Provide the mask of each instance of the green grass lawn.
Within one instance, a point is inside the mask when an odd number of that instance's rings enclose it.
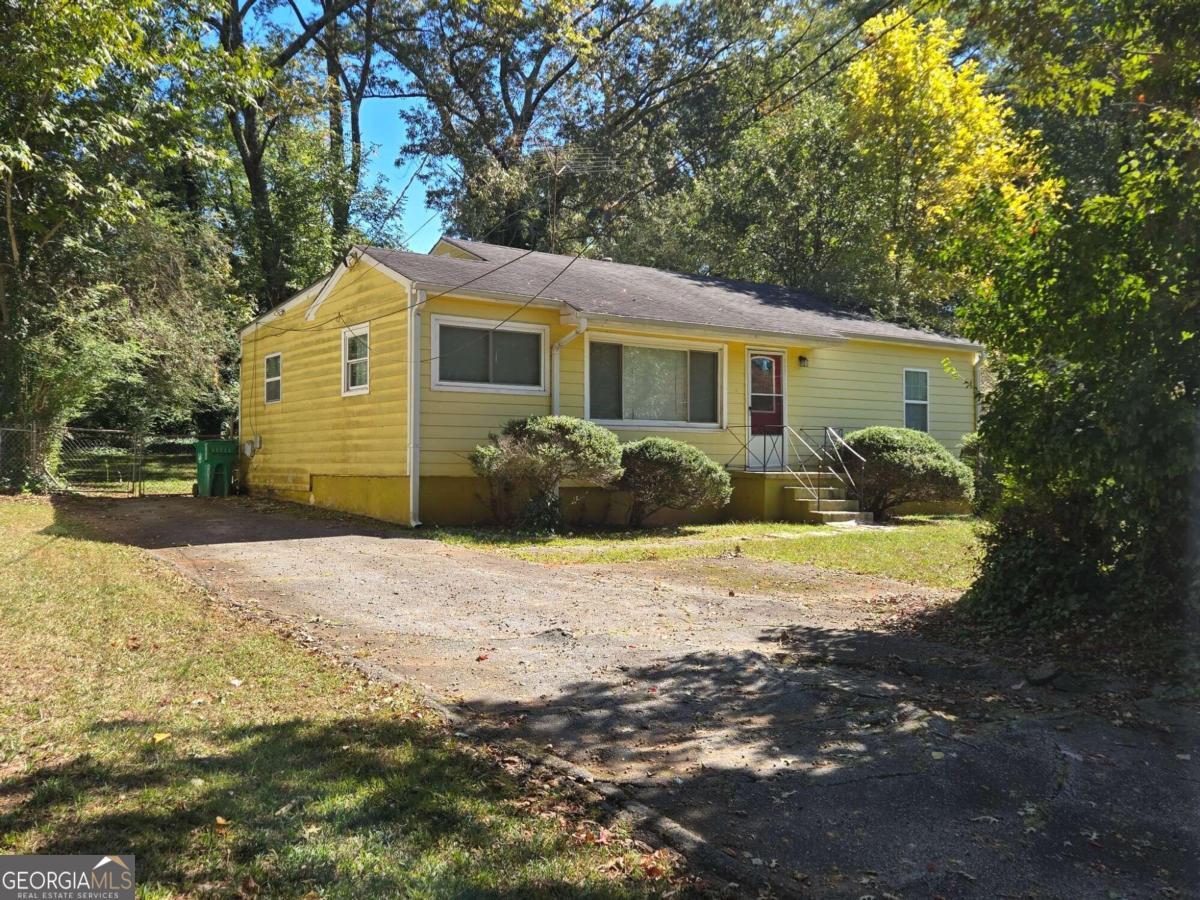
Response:
[[[438,529],[434,536],[446,541],[513,555],[523,559],[559,564],[619,562],[724,556],[735,553],[753,558],[810,565],[888,577],[936,587],[965,588],[972,582],[978,562],[979,521],[966,516],[907,517],[886,528],[837,528],[786,523],[728,523],[636,531],[595,531],[540,538],[496,529]]]
[[[623,896],[652,894],[676,887],[666,852],[650,854],[619,827],[602,831],[597,812],[547,776],[520,772],[524,764],[500,751],[459,741],[408,692],[372,684],[233,613],[138,550],[94,539],[43,501],[0,499],[0,676],[0,853],[134,852],[143,896],[290,896],[321,897],[531,895]]]

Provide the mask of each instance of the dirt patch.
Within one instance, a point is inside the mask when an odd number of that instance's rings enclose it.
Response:
[[[173,499],[72,505],[112,537],[146,547],[219,592],[293,623],[297,636],[413,682],[474,717],[488,736],[518,735],[592,769],[747,864],[776,893],[830,896],[1096,896],[1191,895],[1198,878],[1194,715],[1190,709],[1103,691],[1082,695],[1033,686],[1023,676],[969,652],[886,629],[899,609],[945,602],[947,595],[886,579],[745,559],[659,561],[632,565],[545,565],[422,539],[419,533],[357,520],[304,515],[249,504]]]

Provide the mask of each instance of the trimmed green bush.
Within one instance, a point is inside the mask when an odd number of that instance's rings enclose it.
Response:
[[[850,433],[844,440],[865,459],[863,463],[849,454],[842,454],[855,484],[855,493],[862,509],[882,518],[899,504],[914,501],[958,501],[971,499],[973,492],[973,477],[970,469],[929,434],[911,429],[876,426]]]
[[[513,500],[523,496],[524,502],[517,516],[517,526],[536,531],[556,531],[562,526],[559,487],[564,480],[575,480],[606,487],[621,476],[621,455],[619,442],[613,433],[591,422],[567,416],[538,416],[508,421],[499,435],[491,434],[491,444],[477,446],[470,456],[472,467],[489,485],[492,511],[498,521],[509,522]]]
[[[710,505],[721,507],[728,503],[732,495],[731,480],[728,472],[698,449],[684,442],[665,438],[652,437],[623,445],[621,460],[624,471],[618,486],[632,493],[629,524],[638,528],[648,515],[663,508],[683,510]]]

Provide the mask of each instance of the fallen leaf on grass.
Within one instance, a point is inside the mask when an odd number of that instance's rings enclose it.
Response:
[[[172,735],[168,732],[158,732],[153,735],[153,744],[159,744],[170,739]]]

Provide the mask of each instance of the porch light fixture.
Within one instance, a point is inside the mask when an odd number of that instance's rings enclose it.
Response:
[[[797,360],[800,367],[808,367],[809,363],[808,357],[804,355],[799,355]]]

